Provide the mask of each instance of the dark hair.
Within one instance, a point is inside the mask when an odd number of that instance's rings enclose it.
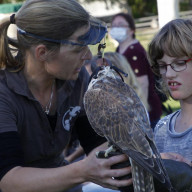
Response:
[[[21,68],[24,66],[24,62],[20,63],[21,59],[17,59],[21,55],[25,57],[26,50],[28,50],[33,46],[43,43],[49,50],[51,54],[56,54],[60,47],[60,44],[50,42],[40,38],[35,38],[31,36],[21,33],[17,32],[17,38],[13,40],[8,37],[7,32],[9,25],[14,22],[19,29],[23,30],[29,34],[30,33],[41,37],[60,40],[69,38],[75,31],[81,27],[89,24],[90,20],[90,16],[88,12],[78,3],[74,0],[56,0],[58,1],[52,0],[47,1],[43,0],[27,0],[13,18],[11,16],[11,22],[9,17],[5,18],[1,23],[0,28],[0,68],[8,67],[17,67]],[[10,47],[12,45],[15,51],[19,53],[16,58],[14,56]]]
[[[124,13],[118,13],[120,14],[115,14],[117,15],[113,16],[112,21],[112,23],[114,19],[119,16],[124,18],[128,23],[130,28],[131,29],[135,32],[136,28],[135,27],[135,23],[133,17],[131,15]],[[134,32],[133,34],[133,38],[135,38],[135,34]]]

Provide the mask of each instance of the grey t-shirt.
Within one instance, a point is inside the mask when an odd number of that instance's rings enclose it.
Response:
[[[180,112],[180,110],[177,111],[161,119],[158,123],[155,128],[155,133],[154,131],[155,137],[155,141],[160,153],[163,152],[172,152],[177,153],[188,159],[192,161],[192,125],[185,131],[180,133],[176,132],[174,128],[176,119]]]
[[[56,81],[57,101],[56,124],[53,130],[48,119],[38,100],[35,99],[30,90],[24,76],[23,71],[13,72],[7,69],[0,71],[0,126],[1,144],[6,145],[8,149],[5,155],[0,155],[4,158],[0,158],[0,169],[2,164],[4,165],[6,161],[11,160],[15,149],[11,142],[14,139],[9,140],[3,135],[14,132],[18,134],[24,158],[24,165],[30,167],[38,167],[45,168],[58,167],[64,165],[63,149],[68,145],[73,130],[76,133],[79,140],[86,153],[90,152],[91,150],[106,141],[104,139],[97,135],[91,127],[87,119],[83,106],[83,97],[87,88],[89,76],[85,68],[82,68],[78,78],[76,81],[64,81],[57,79]],[[1,146],[2,150],[6,147]],[[10,146],[13,146],[13,150]]]

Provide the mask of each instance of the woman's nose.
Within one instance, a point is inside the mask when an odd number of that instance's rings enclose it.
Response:
[[[87,48],[84,54],[83,54],[81,59],[84,60],[91,60],[92,56],[92,54],[88,46],[87,47]]]

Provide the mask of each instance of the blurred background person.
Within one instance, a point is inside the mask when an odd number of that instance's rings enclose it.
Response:
[[[148,61],[146,52],[142,45],[140,43],[135,37],[135,26],[134,19],[128,14],[123,13],[119,13],[113,17],[111,25],[110,36],[117,41],[118,41],[119,45],[115,51],[125,56],[134,72],[140,85],[142,90],[142,94],[147,98],[150,108],[149,111],[149,115],[152,129],[154,127],[160,118],[162,113],[161,101],[155,89],[155,80]]]
[[[100,59],[96,56],[93,57],[92,60],[89,61],[90,65],[90,66],[87,65],[86,67],[89,71],[91,67],[91,72],[92,72],[99,66],[106,65],[110,65],[110,64],[117,67],[118,68],[123,72],[126,74],[128,74],[128,76],[126,76],[122,74],[122,77],[125,83],[127,84],[135,90],[137,94],[140,98],[147,110],[150,108],[147,100],[146,95],[143,94],[142,91],[140,84],[139,84],[135,75],[130,65],[124,56],[116,52],[106,52],[104,55],[104,60],[102,59]]]

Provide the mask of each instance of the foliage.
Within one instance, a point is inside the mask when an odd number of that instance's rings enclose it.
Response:
[[[23,2],[25,0],[0,0],[0,4],[11,3]]]
[[[157,15],[157,0],[126,0],[129,1],[129,6],[131,6],[133,16],[136,18],[143,17],[151,15]]]
[[[95,1],[105,2],[106,6],[108,7],[109,4],[112,4],[117,3],[122,7],[126,8],[129,12],[130,13],[132,14],[134,18],[147,17],[145,16],[157,15],[157,0],[77,0],[81,2],[85,2],[89,3]],[[180,11],[192,10],[192,0],[179,0],[180,2]]]
[[[157,15],[157,0],[76,0],[82,3],[84,2],[89,3],[96,1],[105,2],[107,8],[110,4],[118,3],[120,7],[123,7],[130,11],[134,18],[144,17],[153,15]],[[192,6],[192,0],[184,0],[180,1],[180,11],[191,10]],[[25,0],[0,0],[0,4],[7,3],[11,3],[22,2]]]
[[[133,17],[136,18],[143,17],[151,15],[157,15],[157,0],[126,0],[125,3],[126,1],[127,7],[128,5],[131,9]]]
[[[129,10],[131,10],[133,17],[136,18],[152,15],[157,15],[157,0],[81,0],[81,2],[85,2],[89,3],[95,1],[101,1],[106,3],[106,5],[107,7],[109,3],[114,4],[112,3],[117,3],[121,6],[119,7],[125,7]]]
[[[180,11],[184,11],[191,10],[192,8],[192,1],[190,0],[187,0],[180,2]]]

